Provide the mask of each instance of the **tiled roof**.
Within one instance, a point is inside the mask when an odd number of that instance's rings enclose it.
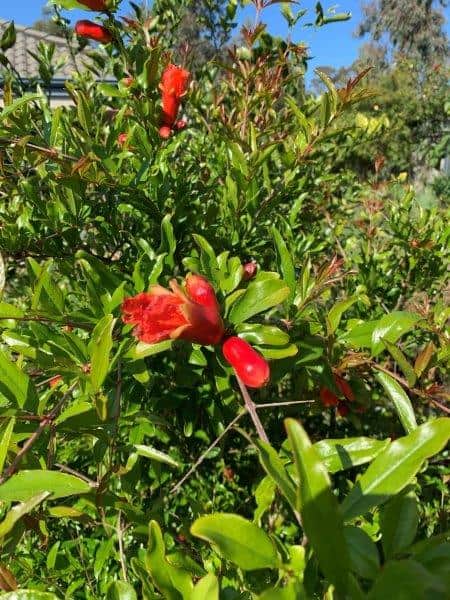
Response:
[[[65,79],[71,76],[75,68],[75,64],[69,52],[66,40],[60,37],[36,30],[30,27],[15,25],[17,40],[14,46],[6,52],[8,58],[24,80],[35,77],[39,77],[37,61],[29,54],[28,49],[37,54],[37,49],[39,42],[55,43],[54,65],[63,56],[66,60],[64,66],[55,73],[55,78],[61,78]],[[0,19],[0,36],[10,22]],[[84,54],[79,54],[76,60],[79,67],[83,67],[81,58],[87,58]]]

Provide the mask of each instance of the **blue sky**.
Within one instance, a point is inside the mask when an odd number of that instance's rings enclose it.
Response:
[[[352,12],[352,17],[349,21],[330,24],[322,28],[306,27],[302,25],[309,21],[313,21],[315,16],[314,7],[317,0],[303,0],[300,4],[301,8],[308,9],[308,13],[294,29],[293,39],[298,42],[303,41],[309,45],[313,59],[310,64],[311,69],[323,65],[329,65],[337,67],[350,65],[356,57],[361,40],[354,37],[353,33],[361,19],[360,0],[342,0],[338,3],[329,2],[322,0],[322,5],[325,9],[332,7],[337,12]],[[14,19],[17,24],[29,25],[40,17],[42,7],[46,4],[45,0],[7,0],[0,3],[0,18],[7,19]],[[285,37],[287,33],[286,22],[280,14],[279,7],[275,5],[266,9],[263,15],[263,21],[267,23],[271,33]],[[89,11],[70,11],[66,13],[74,20],[89,17]],[[240,16],[241,22],[253,18],[254,10],[252,6],[247,6]],[[123,12],[127,12],[128,0],[122,2]],[[449,13],[447,15],[447,29],[450,33]]]

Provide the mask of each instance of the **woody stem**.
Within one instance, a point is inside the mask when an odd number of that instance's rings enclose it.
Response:
[[[246,409],[250,416],[254,424],[260,439],[268,443],[269,441],[266,433],[257,413],[256,407],[250,396],[248,391],[245,385],[240,378],[236,375],[237,380],[244,400]]]

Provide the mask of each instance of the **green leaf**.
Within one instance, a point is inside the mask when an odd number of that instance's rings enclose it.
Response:
[[[125,358],[129,358],[133,360],[140,360],[146,357],[154,355],[171,349],[173,344],[173,340],[167,340],[152,344],[148,344],[143,342],[139,342],[135,345],[125,354]]]
[[[92,337],[88,347],[90,356],[91,366],[90,380],[94,391],[98,391],[101,387],[105,379],[109,369],[110,363],[110,355],[113,343],[112,334],[116,320],[110,313],[102,318],[97,324],[92,334]]]
[[[334,334],[339,325],[343,313],[359,300],[359,296],[352,296],[348,298],[337,302],[336,302],[330,310],[326,318],[327,326],[327,332],[329,336]]]
[[[409,386],[413,387],[416,382],[417,378],[416,374],[413,368],[409,363],[407,359],[401,350],[394,344],[393,344],[384,338],[381,339],[386,348],[397,363],[400,367],[406,378]]]
[[[288,297],[288,304],[291,305],[294,299],[296,290],[296,282],[295,269],[291,253],[288,249],[279,231],[274,227],[272,227],[272,233],[274,240],[277,253],[278,265],[284,280],[290,289],[290,293]]]
[[[156,521],[151,521],[149,528],[149,536],[148,549],[145,559],[145,563],[155,585],[167,600],[182,600],[191,596],[193,587],[190,575],[184,570],[171,565],[167,560],[165,554],[165,547],[161,530]]]
[[[430,361],[432,356],[436,349],[433,342],[429,342],[421,352],[417,356],[414,365],[414,370],[417,377],[420,377]]]
[[[407,493],[398,495],[387,502],[382,508],[380,515],[380,520],[383,550],[386,559],[391,558],[407,549],[414,541],[419,523],[418,504],[417,498],[411,490]]]
[[[76,0],[50,0],[50,3],[53,4],[59,5],[66,9],[74,9],[89,10],[87,7]]]
[[[283,346],[289,343],[289,335],[277,327],[273,326],[254,323],[241,323],[236,329],[236,331],[240,337],[248,342],[248,343],[257,345],[278,346]]]
[[[15,423],[15,418],[13,417],[5,425],[0,432],[0,473],[2,473],[5,461],[9,447]]]
[[[248,286],[244,293],[240,295],[232,306],[229,315],[230,322],[234,324],[238,324],[249,319],[256,314],[267,310],[283,302],[290,295],[290,290],[282,280],[276,279],[264,279],[266,280],[251,282]]]
[[[254,443],[258,451],[260,462],[266,472],[274,481],[294,511],[297,511],[296,490],[294,484],[287,471],[282,461],[275,450],[270,444],[258,439]]]
[[[359,576],[363,578],[372,580],[376,578],[380,566],[379,561],[379,556],[377,548],[375,544],[366,532],[360,528],[353,526],[344,526],[344,534],[349,551],[350,561],[350,568]]]
[[[24,311],[13,305],[2,302],[0,302],[0,319],[8,319],[23,318],[25,315]]]
[[[371,343],[372,355],[376,356],[385,349],[382,338],[392,343],[394,343],[403,335],[413,328],[421,318],[419,314],[403,311],[396,311],[385,315],[378,321],[377,325],[373,331]]]
[[[302,517],[302,523],[305,533],[313,548],[323,573],[341,595],[345,596],[348,584],[349,557],[347,545],[344,535],[344,528],[337,501],[332,492],[330,479],[326,469],[300,423],[292,419],[286,419],[285,424],[293,454],[296,468],[300,483],[298,491],[297,505]]]
[[[26,502],[35,496],[44,492],[50,492],[52,499],[65,497],[73,495],[86,494],[92,491],[91,486],[86,482],[74,476],[56,471],[44,470],[23,470],[10,478],[0,486],[0,500],[11,502],[15,501]]]
[[[40,265],[33,259],[28,257],[28,263],[36,279],[33,290],[32,305],[33,311],[40,307],[48,311],[59,315],[63,314],[64,308],[64,296],[62,292],[56,284],[52,280],[51,270],[53,263],[51,259]]]
[[[374,331],[378,325],[379,321],[377,320],[373,320],[371,321],[367,321],[356,325],[339,337],[340,342],[348,344],[355,349],[366,348],[371,348],[372,336]]]
[[[385,391],[393,403],[399,418],[406,433],[410,433],[417,428],[417,424],[414,411],[410,399],[397,381],[392,377],[386,373],[382,372],[378,372],[375,377],[383,387]]]
[[[329,472],[334,473],[359,465],[372,461],[390,442],[390,440],[384,440],[382,441],[365,437],[357,437],[359,438],[325,439],[314,444],[315,450]]]
[[[3,108],[0,112],[0,122],[16,110],[26,104],[35,100],[42,99],[42,95],[34,93],[26,93],[17,99],[8,106]]]
[[[4,53],[13,46],[16,42],[16,32],[13,20],[8,25],[4,30],[1,37],[0,42],[0,48]]]
[[[368,600],[382,600],[392,598],[394,593],[396,600],[403,600],[441,598],[443,599],[447,597],[445,588],[441,586],[436,578],[418,562],[409,559],[400,561],[389,561],[385,564],[368,596]]]
[[[357,482],[342,504],[342,511],[345,519],[349,520],[363,514],[375,506],[383,503],[391,497],[398,493],[409,484],[426,459],[438,453],[446,444],[450,436],[450,418],[440,418],[421,425],[410,434],[393,442],[382,451],[378,455]]]
[[[135,445],[136,451],[138,455],[154,460],[161,463],[167,464],[174,467],[179,467],[178,463],[168,455],[150,446],[142,445]]]
[[[17,521],[30,512],[43,501],[51,495],[49,492],[42,492],[26,501],[15,506],[8,512],[2,522],[0,522],[0,538],[4,538],[12,529]]]
[[[284,587],[275,587],[271,589],[264,591],[261,595],[257,596],[257,600],[307,600],[307,597],[303,589],[301,584],[297,581],[291,581]]]
[[[240,568],[244,570],[252,570],[268,568],[277,568],[280,562],[273,543],[267,534],[253,523],[238,515],[226,513],[215,513],[198,518],[191,527],[192,534],[211,543],[224,558],[233,562]]]
[[[106,600],[137,600],[137,596],[135,591],[133,587],[129,583],[124,581],[119,580],[113,582],[108,588],[106,596]]]
[[[5,265],[2,254],[0,252],[0,298],[1,298],[6,282],[6,270]],[[1,307],[3,303],[0,303],[0,317],[1,315]]]
[[[216,576],[212,573],[208,573],[206,576],[199,580],[195,586],[190,600],[219,600],[219,595],[220,591],[219,586],[219,582]]]
[[[0,350],[0,392],[9,400],[17,405],[21,409],[25,408],[34,409],[38,402],[37,394],[33,384],[29,377],[15,363],[11,362],[4,352]]]
[[[60,600],[56,595],[52,593],[42,592],[34,590],[28,590],[22,589],[0,595],[1,600]]]
[[[215,282],[216,280],[216,275],[219,270],[219,267],[216,255],[212,247],[205,238],[197,234],[193,234],[193,238],[200,249],[200,262],[202,269],[206,276],[209,280]]]

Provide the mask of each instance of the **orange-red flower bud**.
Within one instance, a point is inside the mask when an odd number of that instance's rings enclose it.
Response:
[[[78,0],[79,3],[83,5],[92,10],[101,11],[107,10],[107,8],[105,0]]]
[[[161,81],[159,87],[161,91],[162,101],[162,105],[161,126],[159,132],[160,136],[164,138],[168,138],[174,128],[180,129],[179,125],[180,121],[177,122],[177,117],[182,97],[186,94],[190,73],[186,70],[170,63],[163,72]]]
[[[48,383],[50,388],[53,388],[59,385],[63,380],[61,376],[62,375],[56,375],[50,379]]]
[[[109,30],[102,26],[91,21],[87,20],[79,20],[75,26],[75,30],[76,34],[82,37],[94,40],[101,43],[106,44],[112,41],[113,37]]]
[[[119,145],[124,146],[127,142],[127,137],[128,139],[127,133],[120,133],[117,140]]]
[[[255,261],[246,262],[243,266],[244,271],[243,276],[243,281],[247,281],[255,277],[257,270],[257,264]]]
[[[355,399],[354,393],[349,383],[342,377],[338,375],[335,375],[334,378],[336,386],[345,397],[348,401],[354,401]]]
[[[332,391],[325,387],[322,387],[319,392],[320,398],[322,403],[325,407],[338,406],[339,402],[339,399]]]
[[[225,341],[222,348],[224,356],[233,368],[236,374],[246,386],[253,388],[258,388],[262,387],[268,383],[270,376],[270,369],[266,360],[253,348],[244,340],[236,336],[232,336]]]
[[[149,291],[125,300],[122,305],[123,322],[135,325],[134,334],[142,341],[150,344],[165,340],[178,338],[205,345],[216,344],[220,342],[224,333],[223,323],[220,315],[219,308],[212,286],[202,276],[192,275],[186,279],[186,294],[182,291],[174,279],[170,283],[171,291],[157,285],[152,286]]]

